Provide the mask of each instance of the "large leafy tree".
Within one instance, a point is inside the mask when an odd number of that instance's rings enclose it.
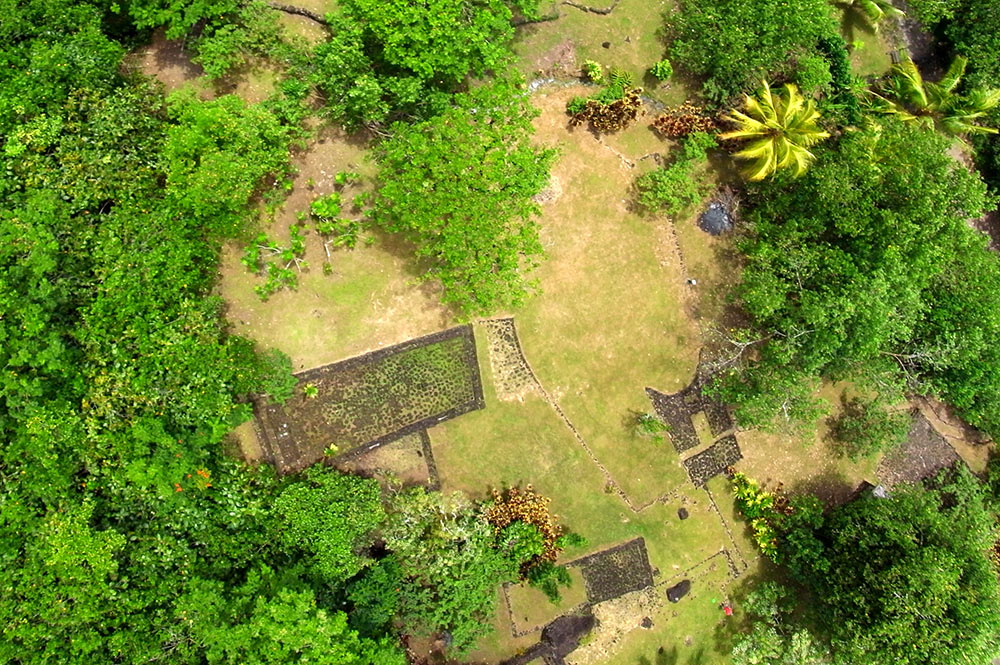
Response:
[[[298,547],[309,553],[313,559],[317,573],[330,584],[337,585],[358,573],[368,562],[361,552],[364,547],[371,544],[368,539],[384,518],[378,482],[351,475],[332,474],[322,469],[312,469],[304,480],[285,489],[275,501],[275,510],[282,521],[282,537],[292,547]]]
[[[685,0],[679,9],[668,16],[668,30],[674,38],[669,45],[670,60],[690,72],[705,78],[703,93],[712,101],[723,102],[748,90],[762,79],[778,77],[795,78],[796,73],[821,55],[817,48],[817,41],[822,37],[839,35],[832,17],[832,8],[828,0],[800,0],[796,2],[781,0]]]
[[[377,152],[379,164],[378,189],[372,212],[374,220],[388,231],[402,233],[417,246],[417,255],[427,263],[426,278],[440,280],[444,288],[444,300],[468,314],[485,313],[523,302],[531,283],[525,274],[543,254],[535,219],[539,207],[532,199],[546,184],[554,152],[531,145],[531,120],[535,114],[522,88],[506,82],[495,82],[457,96],[449,109],[424,123],[393,125],[391,137],[380,145]]]
[[[822,151],[816,164],[802,177],[790,183],[782,178],[756,185],[751,195],[753,207],[747,214],[750,231],[739,243],[747,258],[739,294],[757,329],[759,356],[749,367],[726,378],[724,394],[742,406],[737,412],[746,424],[766,424],[769,412],[781,420],[796,413],[810,413],[808,396],[788,391],[806,378],[849,376],[896,389],[905,381],[919,390],[939,391],[946,398],[963,394],[963,405],[996,401],[993,383],[960,380],[966,371],[994,372],[991,356],[981,345],[965,347],[969,355],[948,353],[947,336],[926,326],[925,321],[954,298],[941,288],[951,280],[947,273],[985,250],[982,240],[964,221],[981,213],[987,201],[984,183],[946,154],[950,141],[934,132],[897,122],[886,122],[885,126],[845,135],[835,147]],[[995,316],[992,303],[984,301],[977,316]],[[989,289],[991,282],[967,285],[974,295]],[[975,260],[995,262],[996,258],[985,254]],[[941,383],[945,376],[954,377],[954,383]]]
[[[528,17],[537,14],[538,0],[435,0],[419,3],[402,0],[348,0],[340,4],[339,12],[330,16],[331,38],[316,49],[313,80],[324,94],[328,114],[351,125],[377,125],[402,115],[428,117],[447,107],[450,94],[469,76],[478,77],[501,68],[509,59],[515,12]]]
[[[719,138],[749,141],[747,145],[735,154],[736,158],[750,161],[744,172],[749,180],[761,180],[781,169],[788,169],[793,176],[801,176],[816,157],[807,149],[828,137],[829,133],[821,129],[817,124],[820,115],[813,100],[806,100],[794,84],[785,84],[782,94],[774,95],[768,82],[764,80],[756,97],[747,95],[745,102],[746,113],[734,110],[725,118],[737,125],[737,129],[721,134]]]
[[[391,662],[392,655],[367,657],[371,646],[343,627],[344,617],[329,610],[306,588],[313,577],[302,551],[273,536],[283,531],[269,499],[282,485],[267,469],[249,469],[221,455],[221,437],[248,414],[245,395],[287,388],[288,359],[258,355],[249,341],[227,334],[219,300],[211,297],[221,238],[238,231],[252,212],[249,204],[267,174],[284,170],[294,129],[287,114],[225,98],[210,102],[178,97],[169,107],[155,87],[121,73],[122,46],[101,31],[108,18],[96,6],[59,0],[34,0],[3,5],[0,89],[0,366],[0,594],[0,661],[14,663],[267,662],[314,648],[334,662]],[[283,578],[251,599],[238,597],[262,559],[282,563]],[[205,589],[223,592],[223,612],[198,623],[183,599]],[[344,530],[363,531],[363,518]]]
[[[381,560],[351,587],[350,595],[362,625],[375,630],[396,618],[401,622],[404,631],[419,634],[447,632],[454,650],[460,654],[473,645],[476,639],[490,631],[490,618],[496,610],[496,589],[499,584],[516,581],[521,565],[543,553],[543,539],[537,527],[517,522],[498,533],[471,502],[461,495],[430,494],[419,489],[397,496],[381,533],[391,554]]]
[[[995,655],[1000,624],[1000,597],[995,569],[988,556],[996,541],[995,520],[981,485],[963,466],[950,479],[942,479],[932,488],[898,486],[888,499],[866,496],[833,510],[824,520],[792,529],[785,538],[816,538],[822,547],[796,559],[794,567],[817,600],[823,625],[829,630],[836,662],[905,665],[946,665],[987,661]]]

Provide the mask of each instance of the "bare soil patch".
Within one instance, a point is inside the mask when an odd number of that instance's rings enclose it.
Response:
[[[922,414],[917,413],[905,441],[896,448],[888,452],[879,464],[876,474],[882,484],[890,487],[902,482],[915,483],[932,476],[942,469],[951,466],[960,460],[957,453]]]
[[[409,487],[420,485],[432,490],[438,489],[440,484],[429,438],[426,430],[422,429],[416,432],[405,434],[360,455],[336,461],[334,465],[343,471],[377,479],[384,487]]]
[[[181,40],[166,40],[163,29],[159,29],[154,33],[151,43],[146,47],[130,55],[126,61],[126,66],[136,67],[144,74],[160,81],[168,93],[194,81],[203,76],[204,72],[200,65],[193,63],[189,54],[185,51]],[[206,85],[205,89],[200,91],[205,99],[212,96],[212,90]]]

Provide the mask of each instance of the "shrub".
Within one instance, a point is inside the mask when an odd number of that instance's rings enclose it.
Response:
[[[668,109],[654,120],[653,127],[662,135],[667,138],[680,138],[685,137],[695,132],[714,133],[717,129],[717,124],[714,118],[704,114],[702,107],[696,106],[689,102],[685,102],[679,106]]]
[[[604,83],[604,74],[602,64],[592,60],[586,60],[582,66],[582,70],[585,77],[594,83],[599,84]]]
[[[795,78],[796,62],[813,52],[820,37],[838,33],[828,1],[823,0],[683,0],[681,10],[670,15],[668,29],[674,38],[669,49],[669,59],[693,74],[705,77],[703,92],[708,99],[720,103],[754,86],[763,78]]]
[[[796,79],[801,89],[807,93],[823,92],[831,85],[832,75],[829,62],[821,55],[810,53],[797,59]]]
[[[851,69],[846,43],[839,35],[822,36],[818,41],[817,46],[827,60],[831,77],[830,85],[833,91],[832,103],[825,104],[824,108],[839,113],[849,125],[858,125],[862,122],[863,118],[857,92],[859,84]]]
[[[641,89],[631,88],[625,91],[620,99],[608,102],[597,99],[588,99],[581,111],[573,115],[570,123],[574,126],[587,123],[597,132],[610,133],[625,129],[635,121],[641,109]]]
[[[640,204],[646,211],[659,212],[672,216],[678,214],[686,208],[699,202],[705,195],[707,185],[692,176],[694,169],[705,160],[708,150],[717,145],[713,136],[704,133],[696,132],[687,137],[682,144],[682,154],[669,166],[657,169],[641,176],[636,182]]]
[[[594,131],[609,133],[624,129],[636,119],[642,107],[641,97],[642,89],[633,87],[632,76],[619,68],[612,68],[609,73],[606,85],[596,94],[589,98],[575,97],[567,104],[567,111],[572,116],[571,123],[574,126],[588,122]]]
[[[650,69],[650,73],[656,78],[661,81],[667,81],[673,76],[673,67],[668,59],[663,59],[653,65]]]
[[[748,519],[756,542],[762,554],[774,561],[778,561],[778,533],[772,524],[778,513],[778,507],[782,505],[783,500],[774,493],[765,491],[756,481],[737,471],[731,478],[736,508]]]
[[[653,442],[658,444],[663,442],[663,435],[669,431],[670,427],[655,415],[650,413],[640,413],[635,416],[634,430],[637,436],[653,440]]]
[[[841,445],[838,452],[852,459],[872,456],[899,444],[906,437],[911,421],[907,412],[891,412],[876,400],[866,400],[857,397],[843,400],[843,410],[832,424],[831,433]]]
[[[1000,58],[996,57],[1000,49],[1000,13],[994,0],[962,0],[956,19],[946,24],[945,34],[952,42],[957,53],[968,58],[971,66],[966,81],[970,87],[994,88],[1000,86]]]

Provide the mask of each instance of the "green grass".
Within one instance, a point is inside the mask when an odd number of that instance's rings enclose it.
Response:
[[[862,77],[883,75],[889,70],[892,64],[890,53],[892,48],[885,38],[883,31],[875,32],[857,11],[845,8],[841,15],[841,33],[848,45],[851,64],[854,73]]]
[[[665,56],[665,45],[660,36],[663,14],[675,5],[671,0],[623,0],[610,15],[598,15],[567,6],[558,6],[561,16],[558,20],[519,28],[516,34],[514,48],[520,59],[519,67],[530,79],[536,75],[535,64],[544,54],[570,38],[575,46],[578,66],[585,60],[594,60],[607,67],[618,67],[632,74],[635,84],[644,87],[651,96],[670,102],[677,94],[677,86],[672,83],[660,86],[654,77],[648,76],[648,69]],[[611,5],[611,0],[586,0],[580,3],[600,8]],[[542,14],[550,12],[549,5],[543,2]],[[606,49],[601,46],[605,42],[610,42],[610,47]]]
[[[672,500],[637,513],[631,512],[619,496],[605,491],[605,477],[555,411],[538,394],[530,393],[520,401],[499,401],[493,387],[484,336],[479,333],[479,350],[487,408],[448,422],[429,430],[444,491],[461,490],[482,498],[490,488],[529,483],[539,492],[552,499],[551,508],[563,523],[589,540],[584,547],[564,553],[563,562],[641,536],[645,539],[651,565],[661,571],[655,582],[670,578],[730,544],[722,524],[710,506],[706,493],[686,484]],[[524,641],[511,638],[506,620],[498,620],[498,629],[508,632],[486,639],[475,656],[494,663],[524,645]],[[668,444],[654,446],[646,442],[653,462],[664,467],[677,464],[678,456]],[[688,626],[687,613],[682,621],[665,622],[654,632],[667,644],[685,637],[673,625]],[[668,474],[650,475],[654,494],[671,489],[676,479]],[[711,631],[695,631],[697,642],[707,644],[712,638]],[[689,512],[688,520],[678,520],[677,511],[683,504]],[[692,631],[705,619],[700,615],[689,623]]]

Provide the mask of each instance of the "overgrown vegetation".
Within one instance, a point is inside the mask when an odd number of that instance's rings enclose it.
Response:
[[[828,0],[802,0],[795,2],[780,0],[683,0],[680,10],[669,13],[667,31],[671,40],[668,51],[671,61],[691,73],[704,78],[702,92],[709,100],[721,104],[754,87],[764,78],[794,80],[802,70],[817,66],[817,43],[820,38],[838,34]]]
[[[675,157],[673,163],[645,174],[636,180],[636,188],[639,194],[639,203],[646,210],[674,216],[701,201],[707,193],[707,188],[701,179],[694,177],[695,170],[704,164],[709,150],[718,146],[712,135],[701,132],[696,132],[687,136],[681,146],[681,153]]]
[[[586,124],[597,133],[612,133],[625,129],[635,121],[642,109],[641,88],[634,87],[631,76],[622,70],[613,67],[605,77],[602,66],[595,62],[589,61],[584,66],[584,73],[595,83],[605,83],[600,91],[589,97],[575,97],[568,103],[567,110],[571,117],[571,126]]]
[[[402,233],[416,245],[417,255],[430,263],[424,278],[439,280],[445,289],[443,299],[468,316],[522,303],[534,285],[526,274],[542,254],[535,217],[539,210],[532,198],[546,185],[554,151],[534,147],[529,140],[534,112],[518,85],[500,81],[456,96],[453,105],[431,120],[409,125],[399,123],[393,127],[393,136],[378,146],[379,186],[372,210],[372,219],[388,231]]]
[[[996,648],[998,593],[994,565],[987,555],[995,543],[996,504],[985,486],[962,466],[943,472],[927,487],[899,486],[885,499],[869,493],[825,513],[814,502],[793,501],[786,512],[774,511],[766,519],[775,532],[774,558],[786,566],[795,581],[807,588],[815,604],[811,610],[836,663],[960,663],[990,659]],[[736,662],[758,662],[751,659],[770,652],[773,659],[795,644],[800,625],[780,603],[788,593],[767,585],[748,601],[750,611],[763,619],[734,649]],[[797,638],[815,647],[815,659],[828,648],[805,636]],[[778,601],[778,612],[762,611],[761,600]]]
[[[948,141],[935,133],[894,121],[844,136],[837,145],[826,149],[816,164],[791,188],[783,181],[757,186],[752,193],[753,209],[744,215],[752,230],[739,242],[748,259],[739,293],[761,334],[759,361],[723,380],[723,395],[738,405],[737,416],[744,424],[763,426],[776,417],[781,423],[814,415],[807,382],[811,377],[850,378],[871,385],[941,393],[977,425],[991,431],[1000,423],[994,407],[996,365],[990,345],[977,342],[980,332],[989,335],[986,311],[998,311],[987,287],[998,269],[981,236],[963,221],[981,213],[987,202],[984,184],[947,155]],[[967,325],[972,318],[985,329]]]

